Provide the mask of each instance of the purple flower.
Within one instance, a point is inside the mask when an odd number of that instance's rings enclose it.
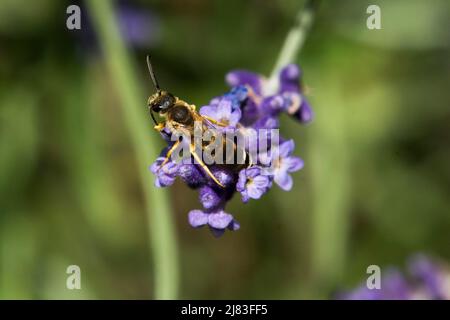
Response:
[[[343,294],[338,295],[338,299],[343,300],[406,300],[411,298],[411,289],[407,281],[403,275],[398,271],[398,270],[393,269],[386,271],[386,275],[382,275],[380,289],[375,288],[370,290],[366,285],[358,287],[357,289],[351,292]]]
[[[258,104],[253,100],[251,99],[247,99],[245,103],[242,104],[241,108],[242,112],[242,116],[240,122],[243,126],[250,127],[257,121],[260,116],[260,108]]]
[[[258,199],[270,188],[271,182],[269,177],[261,174],[261,168],[256,166],[241,170],[239,174],[239,179],[236,186],[236,190],[241,193],[242,199],[243,202],[247,202],[250,198],[254,199]]]
[[[128,46],[141,49],[155,46],[159,41],[161,35],[160,20],[156,13],[142,6],[134,4],[124,0],[125,1],[118,1],[113,8],[117,17],[119,30],[124,40]],[[81,31],[76,33],[76,36],[79,37],[82,53],[94,54],[98,53],[99,48],[97,36],[94,32],[93,20],[89,11],[82,7],[83,17],[83,25]]]
[[[215,212],[210,212],[210,213],[199,210],[191,210],[188,215],[188,219],[191,226],[195,228],[200,227],[204,225],[208,225],[215,236],[221,236],[227,228],[233,231],[238,230],[240,227],[239,223],[234,219],[232,215],[227,213],[222,210]]]
[[[298,66],[294,64],[290,64],[281,70],[280,75],[280,79],[279,92],[286,100],[288,105],[287,108],[287,112],[302,123],[310,122],[313,117],[313,113],[311,108],[301,89],[300,83],[301,71]]]
[[[226,75],[226,81],[228,85],[232,87],[243,86],[250,86],[256,94],[261,94],[264,81],[263,77],[255,73],[243,70],[233,70]]]
[[[312,121],[314,115],[309,103],[306,98],[298,93],[290,92],[284,92],[283,96],[286,102],[286,112],[301,122],[306,123]]]
[[[159,21],[155,15],[150,11],[140,8],[132,6],[126,2],[122,2],[117,8],[117,12],[120,30],[126,41],[133,46],[143,48],[147,47],[156,41],[159,36]]]
[[[190,187],[194,189],[199,187],[205,184],[207,180],[204,175],[201,171],[196,165],[192,164],[187,164],[183,163],[179,166],[178,170],[178,174],[186,184]]]
[[[259,114],[259,116],[267,115],[267,112],[278,112],[285,111],[299,121],[303,123],[310,122],[313,117],[313,112],[302,91],[300,83],[302,73],[298,66],[294,64],[289,64],[281,70],[276,85],[277,89],[271,92],[270,83],[267,79],[260,75],[254,73],[241,70],[236,70],[229,73],[226,78],[227,82],[230,86],[241,85],[247,86],[250,90],[248,94],[249,99],[255,104],[247,103],[250,107],[250,112],[243,111],[243,117],[247,122],[251,115]]]
[[[227,187],[233,186],[236,182],[236,177],[235,173],[231,170],[227,169],[222,166],[223,167],[216,166],[212,166],[211,170],[213,174],[221,184]],[[217,188],[217,184],[213,181],[210,179],[208,182],[209,185]]]
[[[445,289],[443,285],[444,281],[444,274],[436,264],[423,254],[419,254],[412,258],[409,264],[409,270],[410,274],[421,281],[423,285],[423,289],[426,295],[433,299],[445,299]]]
[[[301,71],[299,67],[295,64],[289,64],[282,69],[279,76],[279,81],[280,83],[279,88],[279,92],[282,93],[287,91],[296,92],[300,92],[300,83]]]
[[[205,186],[200,188],[199,193],[199,199],[205,209],[210,210],[218,207],[224,202],[224,198],[222,194],[211,187],[209,186]]]
[[[173,184],[178,173],[179,168],[179,164],[176,163],[170,160],[165,164],[161,166],[165,158],[164,157],[160,157],[151,165],[150,170],[151,172],[156,175],[155,186],[158,187],[164,187],[169,186]]]
[[[240,86],[233,87],[230,93],[225,94],[225,96],[230,98],[231,99],[236,102],[234,105],[236,107],[241,107],[238,105],[246,99],[247,99],[248,95],[248,89],[244,86],[240,85]]]
[[[240,193],[243,202],[259,198],[271,188],[273,179],[284,191],[293,188],[290,173],[303,168],[303,162],[300,158],[293,156],[294,144],[292,140],[287,141],[269,129],[279,129],[280,125],[279,116],[284,112],[303,122],[309,121],[313,115],[300,90],[300,69],[294,65],[289,65],[280,72],[277,90],[270,94],[267,89],[268,83],[265,78],[257,74],[243,70],[231,71],[225,79],[232,88],[229,92],[214,98],[199,110],[200,114],[222,123],[227,126],[214,125],[212,120],[210,125],[222,133],[235,133],[238,141],[243,141],[250,158],[246,166],[239,170],[233,165],[206,162],[208,171],[198,163],[190,163],[182,162],[178,164],[171,161],[160,168],[163,158],[158,158],[151,168],[156,177],[155,185],[159,187],[171,185],[178,175],[190,188],[198,189],[202,210],[193,210],[189,212],[189,222],[194,227],[208,226],[215,236],[221,236],[226,230],[239,230],[239,225],[231,214],[225,212],[225,207],[236,192]],[[163,136],[170,147],[173,143],[169,129],[165,127]],[[253,154],[256,149],[260,154]],[[280,146],[275,144],[281,140]],[[167,150],[161,154],[167,154]]]
[[[299,109],[295,114],[294,112],[294,117],[296,117],[300,122],[304,122],[304,123],[312,121],[314,115],[309,103],[304,97],[303,99]]]
[[[309,103],[305,97],[299,93],[295,92],[283,92],[282,95],[285,101],[285,109],[284,109],[287,113],[303,123],[306,123],[312,121],[314,115]]]
[[[277,129],[279,126],[279,122],[278,118],[273,116],[268,115],[263,117],[262,117],[256,121],[255,122],[252,126],[256,129]]]
[[[337,299],[352,300],[429,300],[450,299],[450,291],[449,287],[450,279],[450,274],[446,268],[423,255],[417,255],[411,259],[408,265],[409,274],[405,276],[403,273],[396,269],[389,269],[384,275],[382,272],[380,288],[369,289],[365,284],[352,291],[337,294]]]
[[[297,171],[303,168],[304,164],[303,160],[297,157],[291,155],[294,149],[295,145],[293,140],[287,140],[289,141],[282,142],[278,148],[274,150],[271,150],[272,160],[272,174],[273,174],[275,183],[281,188],[286,191],[291,190],[293,183],[292,178],[289,173]]]
[[[199,111],[201,115],[204,115],[214,119],[219,122],[227,125],[227,127],[235,127],[239,121],[241,117],[241,109],[234,106],[235,102],[231,99],[224,97],[215,105],[211,105],[203,106]]]
[[[263,99],[261,103],[261,111],[265,114],[272,115],[276,115],[281,112],[285,110],[288,105],[289,100],[285,99],[282,95],[275,95]]]

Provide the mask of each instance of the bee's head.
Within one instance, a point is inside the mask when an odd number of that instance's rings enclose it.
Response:
[[[163,114],[167,112],[171,106],[173,106],[176,100],[175,95],[174,97],[171,93],[164,91],[160,91],[156,93],[149,97],[148,101],[148,105],[152,112],[161,113]]]

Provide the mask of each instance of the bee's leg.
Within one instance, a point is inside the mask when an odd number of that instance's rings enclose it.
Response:
[[[166,136],[166,138],[170,139],[170,134],[167,132],[162,130],[166,127],[165,122],[161,122],[154,126],[154,129],[160,133],[161,134],[165,136]]]
[[[159,132],[161,132],[165,127],[165,122],[161,122],[154,126],[154,129],[158,131]]]
[[[215,176],[212,173],[207,166],[201,159],[195,151],[195,148],[193,144],[191,144],[190,147],[190,152],[195,159],[205,171],[207,174],[207,175],[211,177],[215,183],[219,185],[220,187],[225,188],[225,186],[219,182]]]
[[[226,127],[227,125],[227,124],[220,122],[210,117],[205,115],[201,115],[202,117],[206,119],[210,122],[214,124],[219,126]]]
[[[254,165],[253,160],[250,154],[248,153],[246,153],[246,162],[247,168],[249,168],[253,166]]]
[[[174,144],[168,151],[164,160],[161,164],[158,170],[159,171],[170,159],[171,155],[177,146],[178,146],[180,142],[179,140],[174,143]]]

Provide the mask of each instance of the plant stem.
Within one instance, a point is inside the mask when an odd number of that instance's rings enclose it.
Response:
[[[176,299],[178,292],[179,273],[178,268],[178,254],[172,212],[168,194],[166,190],[155,188],[152,183],[153,180],[147,169],[152,160],[159,152],[158,148],[159,144],[155,138],[160,136],[155,134],[146,118],[145,98],[136,79],[133,65],[121,36],[115,17],[112,1],[88,0],[87,4],[95,25],[100,43],[105,54],[107,66],[114,82],[128,129],[133,145],[138,164],[141,181],[145,198],[151,253],[153,257],[154,273],[154,294],[156,299]],[[145,59],[143,58],[142,63],[145,68]]]
[[[315,13],[318,6],[318,0],[308,0],[302,9],[297,14],[294,26],[291,29],[286,37],[283,45],[269,79],[268,86],[268,90],[271,95],[278,90],[278,76],[281,69],[288,64],[294,62],[298,56],[314,20]]]

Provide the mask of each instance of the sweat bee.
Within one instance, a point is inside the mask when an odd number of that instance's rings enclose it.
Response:
[[[173,135],[194,137],[194,130],[198,129],[198,123],[203,132],[209,129],[216,130],[214,126],[225,127],[228,125],[205,115],[202,115],[196,111],[195,105],[187,103],[167,91],[161,89],[155,76],[149,56],[147,56],[147,64],[151,79],[156,90],[156,92],[148,98],[148,106],[150,114],[155,124],[154,128],[161,133],[166,127]],[[226,166],[234,170],[238,170],[244,167],[250,166],[250,157],[243,147],[239,147],[235,139],[231,139],[223,134],[221,134],[218,140],[222,149],[220,154],[225,154],[229,157],[229,153],[222,150],[233,149],[233,161],[225,161],[218,164],[220,166]],[[217,138],[213,138],[208,141],[201,141],[199,146],[193,138],[189,143],[189,151],[194,159],[201,167],[208,176],[220,187],[225,186],[216,178],[202,158],[198,151],[199,149],[203,151],[211,147]],[[179,146],[181,140],[177,140],[168,151],[163,162],[160,167],[167,163],[175,149]],[[158,114],[164,121],[158,122],[155,117],[154,113]]]

